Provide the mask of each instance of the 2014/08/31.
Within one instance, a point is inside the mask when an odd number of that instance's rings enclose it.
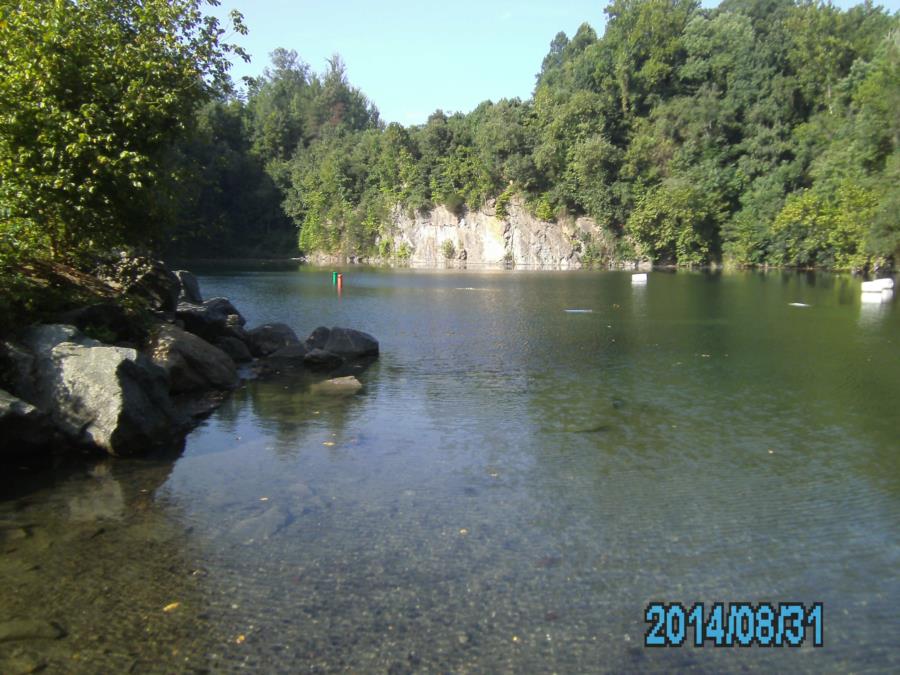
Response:
[[[716,647],[750,646],[771,647],[798,647],[804,644],[809,632],[814,647],[824,646],[823,603],[815,602],[807,608],[802,603],[794,602],[771,603],[763,602],[754,605],[748,602],[712,603],[708,615],[703,603],[694,603],[688,611],[680,602],[668,603],[655,601],[648,603],[643,619],[650,625],[645,635],[644,647],[682,647],[687,641],[689,631],[693,634],[692,646],[699,647],[710,644]]]

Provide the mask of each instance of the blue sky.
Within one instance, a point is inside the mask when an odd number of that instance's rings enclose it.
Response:
[[[588,22],[602,35],[604,0],[457,0],[440,2],[404,0],[226,0],[213,12],[221,18],[234,8],[242,12],[250,35],[235,39],[253,56],[250,65],[238,61],[231,72],[234,78],[259,75],[269,62],[269,54],[278,46],[293,50],[318,73],[326,68],[326,59],[336,52],[343,56],[349,80],[374,102],[386,122],[422,124],[435,109],[468,112],[484,100],[531,96],[535,76],[555,34],[562,29],[571,37],[582,22]],[[896,12],[900,0],[887,0],[879,4]],[[839,0],[835,4],[844,7],[859,4],[851,0]],[[705,7],[718,3],[706,0]]]

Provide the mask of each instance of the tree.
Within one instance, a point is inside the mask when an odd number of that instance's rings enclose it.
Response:
[[[144,241],[165,217],[162,187],[178,173],[167,153],[193,119],[196,110],[216,88],[227,86],[228,53],[243,53],[223,40],[224,31],[217,20],[202,13],[202,0],[22,0],[0,4],[0,226],[5,236],[30,245],[36,253],[49,253],[58,258],[74,258],[79,252],[100,246]],[[235,31],[245,32],[239,13],[231,14]]]
[[[698,186],[681,180],[669,180],[640,198],[627,223],[626,230],[636,243],[640,253],[654,262],[674,262],[678,264],[702,264],[708,262],[713,252],[715,232],[722,218],[722,204],[716,197]]]

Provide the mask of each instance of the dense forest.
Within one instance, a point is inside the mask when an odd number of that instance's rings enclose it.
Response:
[[[0,256],[65,255],[99,246],[154,242],[170,253],[204,256],[318,251],[403,256],[391,238],[391,211],[416,212],[441,204],[460,213],[492,201],[499,214],[519,194],[535,216],[552,221],[571,215],[589,215],[615,236],[614,257],[682,264],[788,265],[860,270],[893,265],[900,243],[900,18],[868,2],[845,11],[825,3],[791,0],[726,0],[711,10],[692,0],[615,0],[607,6],[603,36],[585,22],[571,38],[558,32],[539,68],[531,99],[486,101],[468,114],[435,112],[421,126],[384,125],[374,104],[347,80],[345,64],[335,55],[324,73],[313,72],[293,50],[277,49],[263,75],[237,91],[228,83],[226,56],[236,48],[221,42],[222,28],[200,14],[200,0],[129,2],[60,0],[55,49],[29,44],[38,29],[6,2],[0,10],[0,100]],[[177,41],[128,51],[151,14]],[[32,2],[32,15],[52,14],[54,3]],[[48,98],[59,119],[44,119]],[[35,79],[59,78],[35,91]],[[145,87],[157,90],[151,106]]]
[[[184,244],[206,250],[299,233],[300,249],[353,252],[392,253],[388,216],[395,206],[418,211],[439,203],[460,212],[494,198],[500,210],[516,192],[524,196],[533,214],[549,221],[567,214],[588,214],[616,235],[616,256],[688,264],[712,262],[834,267],[848,269],[887,264],[900,245],[900,150],[900,33],[898,19],[868,2],[844,12],[827,4],[781,0],[728,0],[710,11],[688,0],[617,0],[606,8],[606,30],[601,37],[586,23],[572,37],[557,33],[539,71],[531,100],[486,101],[468,114],[433,113],[424,125],[408,128],[380,123],[375,107],[347,81],[338,56],[325,74],[313,74],[292,51],[278,50],[264,76],[250,83],[245,101],[232,97],[211,102],[200,112],[200,135],[189,156],[205,169],[202,195],[182,233]],[[272,207],[274,194],[280,194],[283,213]]]

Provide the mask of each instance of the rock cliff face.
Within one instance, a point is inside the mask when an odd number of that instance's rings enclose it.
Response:
[[[445,249],[449,240],[453,248],[453,260],[464,261],[468,265],[497,265],[511,264],[516,266],[557,269],[580,268],[585,241],[590,240],[603,251],[611,252],[612,243],[608,234],[591,219],[585,217],[554,223],[540,220],[528,213],[521,199],[517,197],[508,202],[506,217],[496,215],[495,201],[491,200],[480,209],[466,212],[462,217],[456,215],[441,205],[426,214],[417,214],[413,217],[401,209],[396,209],[392,215],[392,235],[395,251],[405,244],[411,252],[409,262],[413,265],[443,266],[446,260]]]

